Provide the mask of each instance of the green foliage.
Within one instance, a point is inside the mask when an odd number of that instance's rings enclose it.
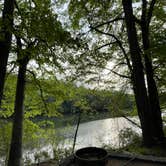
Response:
[[[54,160],[57,161],[57,162],[59,165],[64,158],[65,160],[65,158],[70,156],[72,152],[72,149],[68,148],[70,149],[61,149],[55,148],[54,151]]]
[[[83,87],[77,87],[71,83],[60,81],[55,79],[55,68],[62,73],[67,61],[67,67],[74,67],[75,73],[72,77],[83,76],[83,80],[88,76],[87,83],[101,81],[98,76],[104,68],[110,65],[110,62],[117,63],[113,69],[126,75],[131,76],[127,68],[126,70],[126,62],[122,51],[119,47],[118,43],[113,36],[104,34],[102,36],[99,32],[91,31],[86,38],[81,38],[86,46],[81,46],[78,52],[74,49],[79,43],[78,39],[73,39],[71,34],[67,30],[63,28],[62,24],[59,20],[58,15],[55,11],[51,0],[45,0],[25,1],[17,0],[18,8],[15,9],[14,18],[14,34],[22,39],[23,47],[20,58],[26,55],[38,65],[33,72],[37,75],[35,78],[28,74],[24,105],[25,114],[24,127],[24,135],[23,137],[24,147],[34,148],[34,146],[39,147],[41,142],[46,139],[56,145],[55,140],[49,140],[48,135],[52,137],[57,134],[53,131],[47,128],[54,128],[54,123],[46,119],[61,116],[61,114],[74,114],[77,112],[87,113],[89,119],[100,112],[102,115],[106,112],[110,112],[111,116],[118,116],[121,111],[125,114],[125,110],[134,110],[133,114],[135,115],[134,95],[125,94],[121,91],[99,90],[90,90]],[[89,30],[89,26],[96,26],[118,17],[123,17],[122,10],[121,1],[95,0],[84,1],[76,0],[69,1],[62,0],[58,3],[69,3],[68,9],[68,13],[72,22],[72,28],[81,30],[73,32],[77,34]],[[156,73],[162,101],[163,105],[165,104],[165,84],[166,72],[165,67],[166,37],[165,23],[166,15],[163,1],[157,1],[153,15],[150,31],[151,48],[148,51],[153,54],[152,58]],[[16,74],[11,74],[7,77],[3,102],[0,112],[0,117],[7,118],[12,117],[14,109],[14,104],[16,81]],[[117,23],[113,22],[104,24],[98,28],[99,30],[115,35],[122,43],[128,57],[128,48],[126,35],[123,34],[126,30],[122,19]],[[5,142],[0,147],[2,153],[8,154],[8,150],[11,131],[11,123],[2,121],[0,128],[0,143]],[[131,129],[127,129],[121,132],[120,136],[122,140],[121,144],[124,145],[132,140],[136,140],[137,136]],[[67,152],[61,152],[55,146],[54,154],[56,159],[60,159],[65,154],[70,154]],[[17,50],[15,40],[13,40],[12,51],[14,57]],[[43,156],[47,158],[48,154],[44,152],[36,155],[36,160]],[[140,7],[135,7],[134,12],[139,19]],[[105,44],[108,44],[107,47],[101,47]],[[29,69],[33,70],[33,64]],[[137,38],[140,40],[140,33]],[[113,78],[110,82],[114,82]],[[69,51],[65,48],[70,48]],[[0,3],[0,10],[2,5]],[[42,120],[39,122],[40,117]],[[40,139],[42,136],[43,140]],[[112,72],[110,71],[108,75]]]
[[[19,28],[17,32],[21,37],[25,37],[25,35],[28,39],[35,38],[36,38],[40,40],[40,42],[45,42],[52,45],[53,44],[60,44],[60,45],[68,42],[68,38],[70,38],[70,34],[63,29],[61,23],[57,20],[57,16],[53,9],[53,5],[52,7],[51,1],[47,0],[43,1],[37,1],[33,2],[21,1],[18,2],[19,11],[16,12],[16,19],[20,20],[20,24],[16,26]],[[21,19],[20,17],[21,14]]]
[[[122,130],[121,130],[119,134],[120,143],[120,147],[126,147],[127,144],[128,146],[128,144],[140,141],[140,136],[130,128],[126,128]]]
[[[55,69],[62,72],[62,64],[66,62],[62,52],[64,52],[66,48],[72,47],[76,47],[77,43],[72,37],[70,33],[63,28],[61,23],[58,19],[57,13],[55,12],[53,3],[49,0],[43,1],[18,1],[14,15],[15,20],[14,25],[14,35],[21,39],[23,45],[22,50],[20,50],[21,55],[16,59],[18,60],[27,55],[31,63],[32,59],[34,64],[38,66],[35,68],[37,72],[40,70],[44,76],[48,71],[47,75],[56,74],[53,72]],[[13,40],[12,51],[13,53],[17,52],[16,42]],[[34,71],[34,65],[32,65],[30,69]],[[52,72],[51,72],[46,68],[52,68]],[[30,67],[28,64],[28,69]]]
[[[163,1],[157,1],[155,8],[153,13],[156,18],[156,19],[160,20],[164,22],[166,21],[166,17],[164,16],[166,16],[166,12],[165,9],[166,3]]]
[[[166,78],[166,70],[165,65],[166,67],[166,56],[165,51],[166,53],[166,36],[165,21],[162,19],[166,17],[166,11],[162,16],[161,18],[158,18],[158,24],[153,24],[151,27],[151,47],[149,51],[150,52],[152,53],[154,61],[153,60],[154,67],[155,77],[158,85],[159,93],[161,97],[161,102],[162,106],[164,104],[163,97],[165,93],[165,88],[166,88],[165,84]]]
[[[120,11],[116,9],[116,4],[120,2],[116,1],[110,1],[106,0],[102,1],[94,1],[96,0],[85,1],[71,0],[69,6],[69,14],[72,21],[72,24],[74,28],[76,28],[83,27],[85,23],[88,23],[85,20],[87,19],[88,22],[91,21],[97,21],[97,17],[100,20],[102,17],[103,21],[110,18],[114,14],[116,14]],[[111,13],[109,12],[110,10],[111,12]],[[104,9],[104,13],[103,11]]]
[[[14,110],[13,111],[14,105],[15,94],[16,88],[16,76],[14,75],[10,75],[12,76],[8,76],[6,82],[4,90],[4,97],[2,101],[2,104],[0,112],[0,117],[8,118],[9,117],[13,114]]]
[[[50,80],[46,80],[40,79],[42,80],[38,80],[38,83],[32,81],[31,83],[27,84],[25,100],[25,106],[26,110],[25,117],[29,118],[37,116],[42,114],[48,116],[58,116],[59,114],[57,111],[58,106],[60,105],[63,100],[64,95],[65,96],[63,87],[61,90],[61,88],[62,84],[58,83],[58,81]]]
[[[60,149],[57,149],[57,143],[65,138],[59,137],[57,138],[58,131],[55,131],[55,126],[58,127],[58,120],[52,118],[59,116],[62,112],[62,114],[66,114],[68,107],[64,108],[62,106],[65,101],[71,103],[71,109],[68,113],[72,116],[71,123],[69,123],[73,125],[75,121],[72,115],[79,111],[82,111],[86,116],[83,115],[83,121],[92,120],[94,119],[94,116],[100,118],[105,116],[105,109],[110,109],[112,104],[116,103],[111,102],[117,100],[116,105],[119,101],[124,100],[122,103],[129,102],[130,104],[130,95],[124,95],[124,97],[118,98],[118,93],[122,96],[122,93],[109,91],[103,90],[91,90],[84,87],[77,87],[71,83],[69,83],[52,79],[43,79],[39,78],[35,81],[30,75],[28,75],[26,88],[25,95],[24,109],[25,113],[23,137],[23,145],[24,149],[32,150],[35,148],[40,148],[49,142],[54,148],[55,153],[55,157],[61,159],[62,155],[64,157],[65,154],[69,154],[70,151],[66,150],[60,152]],[[7,141],[3,151],[7,152],[10,140],[11,128],[11,123],[6,123],[10,126],[4,129],[4,127],[1,132],[8,132],[8,134],[1,134],[5,137],[3,141]],[[6,94],[10,92],[9,98],[14,95],[15,89],[11,87],[15,86],[10,82],[16,82],[16,78],[15,75],[9,75],[8,80],[10,83],[6,89],[5,95]],[[49,157],[43,152],[41,152],[36,154],[36,161]],[[9,117],[13,114],[13,110],[9,108],[10,116],[6,115],[4,117]],[[59,120],[65,122],[63,123],[68,123],[64,116]],[[31,162],[27,157],[26,162]],[[101,114],[96,115],[99,110]],[[120,108],[123,109],[123,103]],[[42,87],[42,97],[41,94],[41,89]],[[110,116],[107,113],[106,117]],[[5,100],[8,100],[7,96]],[[64,124],[60,125],[63,126]]]
[[[42,128],[41,129],[39,125],[34,123],[31,121],[27,119],[25,120],[24,121],[23,140],[23,148],[27,150],[31,150],[35,148],[41,148],[41,137],[43,140],[47,138],[47,135],[45,131]]]
[[[92,90],[81,87],[74,89],[75,93],[75,95],[73,95],[73,98],[69,100],[66,100],[62,103],[61,110],[64,114],[77,112],[81,109],[83,113],[89,113],[89,116],[92,112],[92,117],[94,114],[101,113],[110,112],[110,115],[113,116],[120,116],[121,114],[125,114],[129,113],[124,110],[130,111],[129,112],[130,115],[132,111],[134,106],[134,100],[132,95],[126,94],[122,92],[118,91],[100,90]]]
[[[79,29],[80,34],[87,31],[83,39],[88,41],[88,48],[91,50],[92,54],[88,52],[80,54],[80,58],[78,55],[76,60],[77,64],[77,76],[81,75],[85,78],[86,73],[90,77],[89,81],[93,82],[97,82],[97,77],[99,78],[97,74],[95,76],[94,72],[98,73],[108,65],[112,60],[116,65],[113,69],[119,73],[118,69],[126,75],[130,76],[130,71],[126,67],[126,61],[124,57],[124,53],[120,48],[122,46],[125,51],[129,61],[130,61],[130,57],[128,55],[128,45],[124,20],[119,18],[125,17],[123,15],[122,2],[118,0],[114,1],[94,1],[96,0],[84,1],[72,0],[69,4],[68,11],[73,27]],[[166,16],[165,7],[165,1],[156,1],[152,15],[149,34],[150,34],[150,43],[151,47],[149,51],[152,53],[152,60],[155,68],[159,66],[156,72],[156,77],[159,75],[160,78],[157,80],[160,80],[158,86],[162,87],[165,81],[165,47],[166,49],[165,42],[165,20]],[[141,20],[142,7],[137,1],[132,1],[134,13],[137,18]],[[141,38],[140,27],[138,24],[137,28],[138,32],[138,38],[141,44]],[[113,36],[114,36],[121,42],[121,46],[118,43]],[[66,1],[62,0],[62,3],[67,3]],[[149,6],[151,1],[147,1],[147,2]],[[92,28],[90,27],[96,27],[97,30]],[[99,54],[95,55],[98,50]],[[100,68],[100,70],[94,70],[98,68]],[[113,43],[109,44],[110,40]],[[140,45],[141,50],[143,45]],[[116,21],[109,21],[114,19]],[[105,52],[104,56],[101,55]],[[109,79],[109,76],[106,78]]]
[[[86,112],[90,112],[92,113],[99,112],[101,113],[110,111],[112,115],[118,115],[120,110],[133,110],[133,99],[132,95],[125,94],[119,91],[99,90],[93,90],[87,89],[83,87],[77,87],[70,83],[65,82],[52,79],[38,79],[34,80],[30,75],[28,75],[26,88],[25,95],[24,107],[25,113],[25,119],[29,119],[42,116],[49,117],[55,116],[53,117],[61,116],[61,114],[67,114],[67,113],[71,114],[79,111]],[[5,90],[5,98],[3,102],[3,110],[0,111],[1,117],[10,117],[13,113],[13,106],[15,93],[16,75],[9,75]]]
[[[119,48],[119,44],[117,40],[122,41],[122,47],[127,49],[127,39],[125,34],[124,36],[125,29],[124,24],[124,20],[119,18],[122,18],[122,14],[123,10],[122,11],[121,1],[118,0],[114,1],[100,1],[98,2],[93,0],[89,1],[83,1],[73,0],[69,2],[68,12],[70,17],[70,21],[74,24],[72,24],[75,30],[77,28],[76,34],[86,34],[84,35],[78,35],[85,43],[82,49],[80,49],[80,52],[76,52],[76,56],[73,56],[72,61],[69,60],[70,65],[76,70],[72,78],[79,79],[84,82],[88,84],[88,83],[97,84],[98,82],[104,85],[108,85],[112,84],[120,80],[115,75],[116,72],[121,74],[122,73],[127,76],[130,76],[130,73],[126,66],[126,60],[123,53],[122,49]],[[118,21],[112,21],[110,24],[110,21],[115,19],[116,17]],[[124,49],[127,55],[128,55],[128,50]],[[97,27],[98,31],[91,27]],[[115,64],[115,68],[113,65],[111,64]],[[113,79],[114,75],[116,79]],[[111,67],[113,69],[113,73],[112,71]],[[64,1],[61,2],[64,3]]]
[[[5,156],[7,160],[9,149],[10,141],[12,128],[12,124],[5,120],[0,120],[0,125],[1,123],[0,128],[0,156],[4,156],[3,157]]]

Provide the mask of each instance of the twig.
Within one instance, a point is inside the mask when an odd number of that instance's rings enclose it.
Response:
[[[119,76],[120,77],[124,78],[131,79],[131,77],[126,75],[121,74],[113,70],[113,69],[106,68],[104,69],[108,70],[113,73]]]
[[[47,110],[49,110],[45,101],[43,93],[43,90],[41,86],[34,73],[31,71],[27,69],[27,71],[31,74],[32,74],[33,77],[36,83],[39,88],[40,92],[40,96],[43,102],[45,108],[48,113],[49,111]]]
[[[117,43],[116,41],[114,42],[110,42],[98,47],[98,48],[95,49],[95,51],[107,46],[111,46],[109,45]]]
[[[123,117],[130,122],[141,129],[141,126],[139,125],[135,122],[124,115],[121,116]]]
[[[104,22],[95,26],[95,28],[97,28],[107,24],[111,24],[110,23],[122,20],[124,20],[124,18],[122,17],[117,17],[117,18]]]
[[[74,138],[73,146],[72,153],[74,153],[76,142],[77,135],[80,122],[81,118],[81,112],[79,111],[77,124],[75,133]]]

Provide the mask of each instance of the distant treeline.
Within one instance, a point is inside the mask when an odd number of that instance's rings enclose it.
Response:
[[[133,95],[125,93],[119,90],[119,91],[112,90],[88,89],[82,86],[79,87],[74,84],[69,82],[61,81],[52,78],[46,79],[39,79],[41,78],[35,79],[30,75],[28,75],[26,83],[27,83],[25,95],[24,108],[25,114],[25,118],[33,118],[37,116],[41,116],[56,117],[62,114],[66,115],[69,114],[74,114],[80,111],[85,112],[97,113],[106,112],[110,111],[116,114],[122,110],[127,110],[131,112],[134,108],[134,99]],[[13,115],[14,105],[13,106],[15,94],[16,79],[16,75],[8,75],[7,82],[5,87],[5,91],[3,99],[2,111],[0,111],[0,117],[10,117]]]
[[[131,112],[134,108],[134,100],[133,95],[129,94],[126,94],[120,91],[102,90],[92,90],[81,87],[82,88],[75,88],[75,91],[78,91],[79,95],[78,97],[77,93],[72,99],[67,99],[63,101],[58,110],[62,113],[65,114],[72,114],[76,113],[80,111],[83,111],[91,113],[98,113],[107,112],[109,111],[115,114],[117,114],[121,111],[129,111]]]

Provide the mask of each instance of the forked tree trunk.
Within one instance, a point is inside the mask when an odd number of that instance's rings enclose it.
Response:
[[[14,0],[5,0],[4,2],[4,6],[2,16],[2,22],[0,32],[0,107],[1,105],[2,100],[3,96],[3,92],[5,80],[6,71],[7,63],[9,55],[10,48],[11,44],[12,35],[13,19],[14,4]]]
[[[22,140],[23,122],[23,109],[24,95],[25,87],[26,71],[28,60],[29,62],[28,57],[26,57],[26,56],[21,59],[19,59],[19,69],[17,81],[16,95],[15,100],[14,116],[12,133],[10,149],[9,154],[8,166],[22,166],[21,162],[22,156]],[[21,42],[19,39],[19,43],[21,46]]]
[[[130,53],[133,69],[133,86],[136,102],[137,109],[141,124],[142,129],[143,141],[143,142],[145,146],[149,146],[153,145],[152,127],[151,122],[151,114],[149,104],[148,95],[147,97],[147,92],[145,84],[145,80],[144,76],[143,67],[140,50],[137,37],[136,28],[134,19],[133,14],[132,4],[132,0],[122,0],[123,7],[125,15],[125,20],[127,29],[127,33],[130,51]]]
[[[158,92],[156,84],[154,77],[154,73],[152,64],[151,55],[148,49],[150,48],[149,36],[149,32],[147,22],[146,20],[141,20],[143,21],[142,24],[141,29],[142,33],[142,37],[143,43],[144,53],[145,69],[147,78],[148,92],[150,104],[152,115],[153,133],[154,138],[155,136],[156,141],[163,141],[164,135],[162,121],[160,105],[159,100]]]

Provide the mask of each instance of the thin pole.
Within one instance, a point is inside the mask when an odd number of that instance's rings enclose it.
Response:
[[[73,146],[72,153],[73,155],[75,148],[76,142],[78,130],[81,118],[81,112],[79,111],[77,124],[75,133],[74,138]]]

